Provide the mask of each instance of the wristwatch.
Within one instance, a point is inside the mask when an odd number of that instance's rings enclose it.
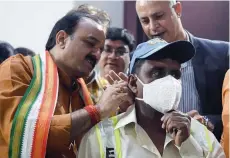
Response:
[[[208,124],[209,120],[207,116],[203,116],[203,120],[204,120],[203,124],[207,127],[208,127]]]

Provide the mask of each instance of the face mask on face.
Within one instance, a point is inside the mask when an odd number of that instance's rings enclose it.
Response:
[[[180,101],[182,89],[180,80],[175,79],[175,78],[170,75],[167,76],[153,81],[151,83],[145,84],[137,77],[137,78],[139,81],[143,86],[143,99],[139,98],[135,98],[138,100],[142,100],[156,110],[164,114],[169,111],[172,110],[176,110],[178,107]]]

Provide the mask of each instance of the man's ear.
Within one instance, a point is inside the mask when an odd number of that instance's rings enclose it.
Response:
[[[59,45],[61,49],[64,49],[66,45],[67,39],[69,36],[65,31],[61,30],[56,34],[56,45]]]
[[[137,83],[136,85],[137,79],[133,74],[130,74],[128,78],[128,86],[132,92],[136,95],[138,91],[137,88]]]
[[[182,6],[180,2],[176,2],[176,3],[173,8],[174,8],[175,11],[179,19],[180,17],[181,19],[182,11]]]

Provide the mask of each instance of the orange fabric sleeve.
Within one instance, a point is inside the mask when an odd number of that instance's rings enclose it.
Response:
[[[223,129],[223,131],[221,143],[224,149],[226,156],[227,157],[229,157],[229,123],[230,125],[229,118],[229,97],[230,99],[229,92],[229,76],[230,70],[228,70],[228,72],[226,74],[223,85],[222,96],[223,111],[222,112]]]
[[[8,157],[8,149],[9,145],[11,128],[13,119],[19,103],[29,85],[33,75],[33,68],[32,61],[30,57],[25,57],[21,55],[18,55],[11,57],[4,62],[0,66],[0,150],[1,152],[0,157]],[[70,114],[65,114],[61,115],[54,115],[51,121],[51,125],[49,133],[48,141],[47,146],[47,150],[56,150],[56,152],[61,152],[69,147],[70,132],[71,124],[71,119]]]
[[[17,55],[12,57],[11,57],[5,61],[0,65],[0,134],[0,146],[1,156],[4,157],[8,157],[8,149],[9,145],[11,128],[13,119],[19,103],[29,85],[32,78],[33,69],[32,66],[32,62],[30,58],[28,57],[26,58],[21,55]]]
[[[71,122],[71,118],[70,114],[64,114],[60,115],[54,115],[51,122],[49,133],[48,137],[47,148],[49,152],[53,152],[58,151],[67,152],[69,151],[70,141],[70,136]]]

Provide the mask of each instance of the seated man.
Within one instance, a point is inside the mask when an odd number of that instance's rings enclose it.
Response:
[[[128,81],[130,90],[136,97],[134,105],[130,106],[125,113],[106,119],[95,126],[85,135],[81,142],[78,155],[79,157],[90,158],[110,157],[123,158],[131,157],[136,158],[142,157],[145,158],[178,158],[182,157],[201,158],[219,158],[225,157],[223,150],[213,134],[202,124],[185,114],[176,110],[178,107],[181,95],[180,68],[180,64],[190,60],[195,54],[194,48],[191,43],[184,41],[177,41],[170,44],[158,38],[156,38],[139,45],[133,55],[131,60],[129,72],[131,73]]]

